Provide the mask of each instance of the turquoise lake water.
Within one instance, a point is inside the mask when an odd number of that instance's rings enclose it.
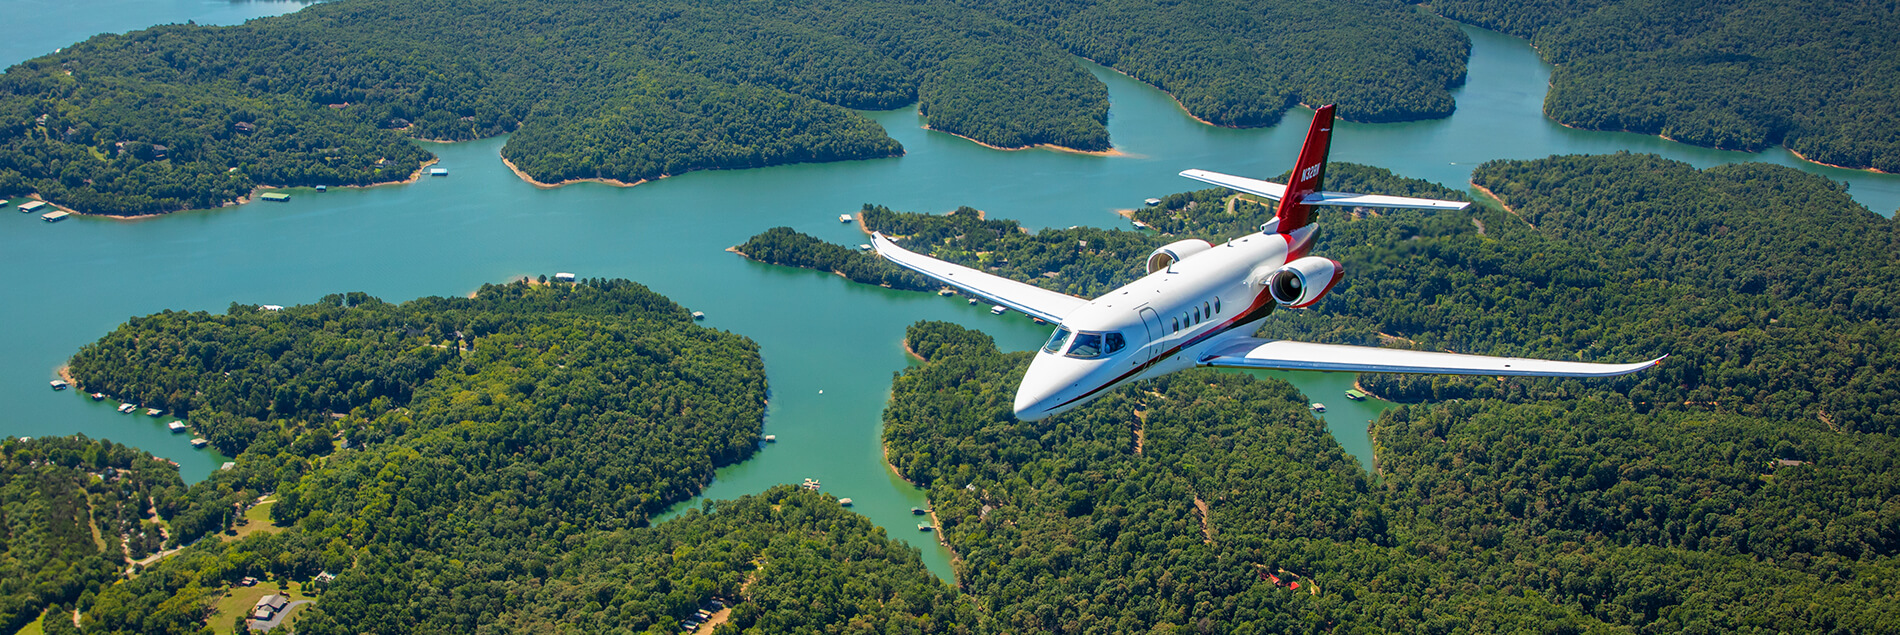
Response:
[[[296,305],[336,292],[363,291],[390,301],[470,292],[484,283],[560,271],[636,280],[709,317],[704,324],[749,336],[761,344],[772,392],[764,431],[780,439],[747,462],[721,470],[703,495],[726,499],[813,477],[896,537],[919,545],[931,570],[948,578],[948,553],[915,529],[909,507],[926,505],[923,495],[894,476],[880,460],[880,417],[893,374],[908,364],[900,342],[906,325],[921,319],[951,320],[992,334],[1005,350],[1030,350],[1047,332],[1019,315],[996,317],[959,299],[865,287],[828,274],[757,264],[723,250],[767,228],[783,224],[840,244],[864,243],[858,228],[835,220],[869,202],[909,211],[943,212],[964,204],[1035,227],[1127,226],[1114,210],[1199,185],[1174,175],[1188,167],[1267,177],[1288,169],[1312,113],[1297,108],[1275,129],[1231,130],[1202,125],[1188,117],[1164,94],[1106,69],[1087,65],[1110,89],[1112,142],[1129,156],[1102,157],[1038,150],[1006,153],[926,130],[913,109],[869,113],[908,149],[903,158],[682,175],[633,188],[588,184],[541,190],[516,179],[499,160],[502,139],[426,146],[452,174],[411,184],[362,189],[286,190],[293,199],[133,221],[83,217],[49,225],[28,214],[0,214],[0,259],[9,269],[0,310],[0,435],[32,436],[80,433],[127,443],[178,461],[187,480],[202,479],[226,459],[163,430],[165,419],[122,414],[73,392],[50,392],[46,383],[73,352],[130,317],[171,309],[221,311],[231,302]],[[1569,130],[1543,119],[1540,108],[1549,72],[1523,40],[1467,27],[1474,42],[1468,84],[1456,91],[1460,110],[1448,119],[1402,124],[1341,124],[1332,158],[1367,163],[1464,189],[1472,168],[1486,160],[1566,153],[1653,152],[1701,166],[1748,160],[1781,163],[1849,182],[1856,199],[1887,215],[1900,205],[1900,177],[1832,169],[1801,162],[1782,149],[1759,154],[1712,151],[1640,135]],[[0,0],[15,22],[0,61],[11,64],[98,33],[164,22],[231,23],[300,7],[296,3],[89,0],[57,6],[42,0]],[[1323,417],[1344,448],[1370,467],[1366,423],[1389,404],[1345,401],[1350,374],[1275,373],[1331,408]]]

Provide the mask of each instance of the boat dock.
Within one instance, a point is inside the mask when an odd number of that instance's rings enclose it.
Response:
[[[186,431],[187,427],[182,421],[175,420],[167,424],[168,430],[172,433],[180,433]]]
[[[260,195],[260,200],[271,202],[288,202],[291,197],[287,194],[279,192],[273,192]]]
[[[840,214],[838,218],[839,222],[844,223],[849,223],[854,220],[852,214]]]
[[[1349,400],[1356,401],[1364,401],[1368,396],[1367,394],[1355,388],[1346,390],[1344,394]]]
[[[57,391],[62,391],[69,387],[69,384],[63,380],[52,380],[50,383],[51,389]]]
[[[49,223],[62,221],[71,215],[68,211],[58,210],[41,215],[42,220]]]
[[[195,448],[202,448],[208,445],[208,440],[201,437],[191,439],[190,443]]]
[[[35,213],[49,206],[44,201],[31,201],[26,203],[22,203],[18,208],[21,213]]]
[[[430,170],[429,174],[433,177],[444,177],[448,176],[448,169],[438,167]]]
[[[117,409],[118,412],[123,413],[131,413],[135,411],[137,407],[135,404],[129,403],[122,403]]]

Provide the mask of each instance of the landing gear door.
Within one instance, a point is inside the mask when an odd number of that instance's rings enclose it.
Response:
[[[1150,308],[1144,306],[1139,309],[1139,314],[1146,328],[1148,336],[1148,344],[1144,346],[1145,353],[1133,356],[1136,364],[1145,363],[1153,358],[1161,349],[1160,342],[1166,334],[1156,312]]]

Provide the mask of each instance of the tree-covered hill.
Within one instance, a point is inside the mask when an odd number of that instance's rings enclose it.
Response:
[[[537,182],[601,178],[631,182],[690,171],[892,156],[903,151],[877,124],[848,108],[886,109],[916,102],[932,128],[1008,149],[1046,144],[1085,150],[1108,150],[1106,89],[1071,60],[1071,53],[1094,57],[1174,93],[1195,115],[1222,125],[1268,125],[1294,102],[1339,102],[1347,118],[1378,121],[1443,116],[1453,108],[1446,88],[1462,80],[1466,41],[1450,24],[1391,0],[1360,0],[1341,7],[1284,0],[1262,6],[1209,2],[1187,6],[1135,2],[976,6],[940,1],[643,0],[620,2],[457,0],[339,0],[233,27],[163,26],[121,35],[105,35],[15,66],[0,76],[0,196],[30,193],[86,212],[131,215],[222,205],[260,186],[355,185],[403,180],[429,158],[409,138],[463,140],[510,133],[503,156]]]
[[[1900,171],[1900,33],[1900,6],[1881,1],[1769,0],[1723,0],[1715,3],[1680,0],[1543,0],[1527,2],[1492,0],[1450,0],[1432,3],[1433,9],[1451,18],[1531,39],[1545,60],[1557,66],[1546,101],[1545,114],[1566,125],[1598,130],[1625,130],[1660,135],[1703,146],[1754,151],[1781,144],[1813,160],[1848,167]]]
[[[785,487],[737,501],[713,503],[656,527],[645,527],[652,514],[699,491],[715,467],[742,459],[757,448],[766,388],[757,349],[744,338],[696,326],[685,310],[636,283],[591,279],[581,283],[485,285],[473,298],[425,298],[397,305],[352,293],[274,312],[236,304],[225,314],[167,312],[133,320],[76,355],[72,369],[84,385],[175,409],[238,456],[236,468],[184,489],[170,465],[157,516],[185,543],[229,528],[231,517],[268,492],[275,500],[269,514],[281,529],[229,540],[212,535],[114,585],[68,573],[62,593],[37,600],[73,602],[85,633],[195,633],[204,627],[209,606],[244,576],[299,582],[318,599],[297,618],[299,633],[601,632],[668,633],[714,597],[734,602],[727,632],[820,633],[851,625],[898,632],[940,632],[983,625],[973,606],[924,569],[918,554],[826,496]],[[107,459],[96,449],[55,451],[41,474]],[[35,456],[9,441],[9,467]],[[111,581],[121,560],[112,558],[102,580]]]
[[[1030,353],[999,354],[986,336],[944,323],[918,323],[908,333],[909,344],[929,359],[895,380],[885,436],[894,466],[927,486],[948,543],[960,555],[959,580],[1003,626],[1021,632],[1738,632],[1773,623],[1776,632],[1885,632],[1896,628],[1894,525],[1900,521],[1900,482],[1892,475],[1892,436],[1836,433],[1819,424],[1680,412],[1642,415],[1625,403],[1588,398],[1517,404],[1489,401],[1400,408],[1376,423],[1381,478],[1363,473],[1303,408],[1305,399],[1283,382],[1205,371],[1185,372],[1131,386],[1075,411],[1034,423],[1009,416],[1014,388]]]
[[[1377,0],[1317,1],[1307,0],[1158,2],[1153,0],[1009,0],[1002,2],[964,2],[1031,28],[1074,54],[1097,61],[1171,93],[1191,115],[1214,124],[1245,127],[1276,124],[1286,108],[1294,104],[1338,104],[1340,116],[1352,121],[1383,122],[1436,118],[1450,115],[1456,109],[1449,90],[1463,83],[1470,42],[1455,26],[1407,4]]]

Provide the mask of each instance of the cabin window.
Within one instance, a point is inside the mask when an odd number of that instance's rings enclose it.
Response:
[[[1221,312],[1221,305],[1220,301],[1218,297],[1216,297],[1213,302],[1213,306],[1214,310],[1217,314]]]
[[[1180,329],[1180,318],[1171,318],[1172,332],[1178,332]]]
[[[1204,301],[1202,311],[1206,315],[1210,316],[1213,314],[1211,309],[1208,303]]]
[[[1057,327],[1048,341],[1042,349],[1045,352],[1053,354],[1060,353],[1071,333],[1064,328]]]

